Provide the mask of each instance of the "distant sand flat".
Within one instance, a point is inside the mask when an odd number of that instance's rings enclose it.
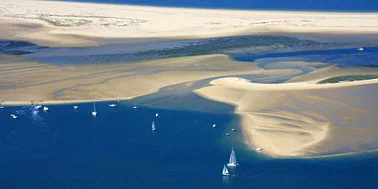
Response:
[[[323,155],[329,153],[359,152],[378,148],[377,141],[378,126],[373,125],[378,122],[378,107],[366,108],[369,104],[378,102],[378,97],[362,101],[357,95],[353,97],[360,88],[375,94],[378,84],[378,79],[334,84],[317,84],[313,82],[300,82],[277,84],[256,84],[241,78],[232,77],[218,79],[211,82],[212,86],[195,90],[194,92],[209,99],[235,105],[237,114],[241,115],[243,129],[254,147],[263,147],[265,153],[275,156],[306,156]],[[341,133],[356,134],[362,138],[352,138],[342,137]],[[360,98],[365,98],[362,93]],[[345,120],[344,122],[335,120]],[[338,98],[341,93],[342,97]]]
[[[88,64],[70,65],[56,66],[58,65],[33,62],[29,62],[21,58],[16,59],[12,56],[1,56],[0,69],[0,100],[4,100],[4,104],[12,104],[16,103],[28,104],[32,101],[37,101],[42,100],[46,103],[68,103],[71,101],[84,100],[82,101],[93,100],[130,99],[135,97],[153,93],[164,87],[214,77],[241,74],[266,74],[272,76],[292,75],[298,73],[298,70],[264,70],[257,67],[254,63],[246,64],[238,64],[231,60],[226,55],[207,55],[205,56],[197,56],[154,60],[142,62],[128,63]]]
[[[17,0],[2,0],[0,4],[0,39],[21,39],[36,42],[40,44],[56,46],[90,45],[99,44],[94,38],[158,38],[165,37],[188,38],[193,37],[200,38],[246,34],[273,33],[285,32],[290,33],[353,33],[357,34],[372,33],[378,34],[378,13],[346,13],[312,12],[272,11],[212,10],[204,9],[170,8],[104,4],[46,1]]]

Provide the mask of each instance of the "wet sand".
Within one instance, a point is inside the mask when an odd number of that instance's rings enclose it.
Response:
[[[202,88],[194,91],[196,93],[206,98],[217,101],[235,105],[236,107],[235,113],[239,114],[242,118],[242,126],[250,144],[253,148],[262,147],[264,153],[274,156],[287,157],[310,156],[317,156],[326,154],[350,152],[361,152],[378,148],[377,143],[377,135],[378,128],[375,123],[377,123],[378,107],[374,109],[365,107],[372,103],[377,104],[378,98],[370,96],[369,100],[361,101],[356,89],[364,90],[374,92],[378,85],[378,79],[372,80],[349,82],[333,84],[316,84],[316,80],[304,82],[298,82],[278,84],[259,84],[251,83],[247,80],[239,78],[222,78],[211,82],[212,86]],[[342,117],[343,119],[354,120],[354,122],[342,123],[334,121],[338,117]],[[360,136],[363,138],[353,138],[343,137],[342,133],[347,133],[351,136]],[[343,98],[336,98],[330,99],[329,94],[336,96],[343,96]],[[357,124],[360,120],[364,120],[362,124]],[[352,130],[345,129],[348,125]],[[365,142],[355,143],[356,140]],[[355,98],[350,98],[353,94]],[[339,99],[344,99],[340,103]],[[355,135],[358,131],[359,135]]]
[[[289,76],[300,72],[297,70],[264,70],[257,67],[254,63],[248,64],[243,64],[232,61],[228,56],[222,55],[208,55],[204,56],[197,56],[154,60],[150,61],[131,63],[86,64],[72,65],[61,65],[33,62],[29,62],[22,58],[13,59],[13,56],[2,56],[4,57],[0,64],[0,77],[3,82],[0,83],[0,100],[4,100],[3,104],[13,104],[10,102],[22,101],[23,104],[30,104],[30,101],[40,101],[57,103],[57,101],[65,101],[67,102],[80,100],[84,101],[93,100],[111,100],[128,99],[156,92],[161,88],[182,83],[220,76],[234,75],[239,74],[265,74],[271,77],[285,75]]]

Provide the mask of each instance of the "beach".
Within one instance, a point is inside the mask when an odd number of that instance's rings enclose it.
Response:
[[[239,74],[268,74],[272,76],[277,75],[291,75],[299,72],[295,70],[264,70],[258,67],[254,64],[232,64],[233,61],[224,55],[207,55],[205,56],[199,56],[165,59],[142,62],[124,64],[120,63],[93,65],[89,64],[70,66],[71,65],[59,66],[49,64],[25,62],[21,59],[16,62],[12,59],[8,62],[4,61],[0,64],[1,68],[1,77],[4,82],[1,83],[0,97],[4,104],[13,104],[10,102],[22,101],[22,104],[30,104],[30,101],[38,102],[43,99],[44,103],[63,101],[67,103],[72,102],[94,100],[124,100],[156,92],[161,88],[182,83],[191,82],[207,78]]]
[[[205,38],[235,35],[287,33],[315,33],[342,34],[376,34],[378,30],[378,13],[347,13],[323,12],[266,11],[217,10],[203,9],[171,8],[87,3],[23,0],[17,1],[3,0],[0,5],[0,38],[18,40],[24,40],[36,43],[40,45],[57,46],[87,46],[107,44],[110,40],[103,39],[146,38],[153,40],[161,38]]]
[[[165,91],[172,92],[178,86],[190,89],[195,82],[211,81],[194,87],[192,92],[206,99],[235,106],[234,113],[240,116],[242,131],[251,150],[261,146],[264,154],[275,157],[305,157],[369,151],[377,149],[377,107],[370,104],[377,104],[376,91],[378,79],[328,84],[316,84],[330,77],[350,75],[377,74],[378,70],[374,67],[348,65],[343,67],[333,60],[345,62],[352,57],[344,52],[331,56],[326,53],[314,55],[308,54],[292,58],[282,57],[264,58],[243,62],[235,60],[232,53],[240,54],[316,50],[348,48],[356,62],[366,55],[365,62],[374,62],[374,47],[378,42],[378,13],[318,12],[242,10],[218,10],[187,8],[176,8],[67,2],[23,0],[18,1],[2,0],[0,4],[0,38],[6,46],[17,40],[27,41],[34,44],[24,44],[0,55],[0,104],[5,106],[69,104],[104,101],[129,100]],[[221,49],[227,45],[240,45],[235,49],[229,48]],[[366,51],[355,50],[360,46],[367,45]],[[364,120],[362,124],[355,120]],[[244,38],[231,37],[248,36]]]
[[[365,118],[364,125],[369,128],[365,130],[365,137],[370,136],[372,141],[376,141],[376,130],[373,125],[378,120],[373,116],[377,114],[377,107],[371,108],[365,107],[370,101],[358,102],[347,97],[353,92],[357,92],[352,88],[361,88],[368,87],[360,90],[365,90],[372,91],[369,87],[376,88],[378,80],[370,80],[340,83],[334,84],[317,84],[313,81],[307,82],[297,82],[278,84],[254,84],[247,80],[240,78],[222,78],[211,82],[212,86],[206,87],[194,91],[198,94],[213,100],[235,105],[236,107],[235,113],[239,114],[242,118],[242,125],[254,148],[261,147],[264,149],[264,153],[274,156],[288,157],[297,156],[314,156],[329,151],[331,147],[338,149],[332,144],[350,141],[344,137],[334,138],[329,136],[335,133],[331,132],[337,127],[340,131],[346,124],[350,127],[356,127],[357,123],[342,123],[334,121],[335,117],[344,117],[341,119],[358,120],[365,116],[370,115],[369,119]],[[317,93],[342,94],[344,99],[341,103],[337,101],[342,97],[330,99],[323,95],[313,95]],[[359,147],[349,148],[352,151],[364,151],[357,141],[353,143]],[[368,113],[357,114],[353,111],[363,111]],[[325,108],[328,107],[333,110],[325,114],[323,113],[329,109]],[[357,127],[363,131],[364,126]],[[330,143],[324,143],[327,138]],[[348,110],[342,110],[348,106]],[[375,102],[378,99],[373,98]]]

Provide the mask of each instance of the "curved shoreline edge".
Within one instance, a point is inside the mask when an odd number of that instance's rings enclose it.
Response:
[[[241,116],[242,120],[241,125],[248,139],[249,144],[254,148],[259,147],[264,147],[263,153],[275,157],[313,157],[320,156],[316,146],[320,144],[328,138],[329,128],[333,127],[332,122],[323,116],[314,114],[301,114],[290,112],[286,112],[279,109],[271,109],[276,112],[268,113],[264,113],[264,109],[274,108],[283,98],[278,97],[270,94],[276,92],[281,93],[287,91],[310,90],[318,90],[378,84],[378,79],[331,84],[316,84],[317,81],[276,84],[259,84],[251,83],[249,80],[233,77],[214,80],[210,82],[211,86],[192,91],[207,99],[233,105],[236,107],[235,114]],[[276,101],[272,103],[266,102],[260,102],[266,100]],[[292,124],[294,128],[285,127]],[[286,137],[279,136],[284,134]],[[274,99],[269,98],[278,98],[278,100]]]

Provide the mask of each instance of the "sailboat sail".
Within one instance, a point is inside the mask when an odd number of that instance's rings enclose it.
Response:
[[[222,173],[222,175],[227,176],[229,175],[229,172],[226,166],[227,165],[224,165]]]
[[[153,120],[152,125],[152,130],[156,130],[155,124]]]
[[[236,158],[235,152],[233,148],[232,148],[229,160],[228,166],[237,166],[238,164]]]

